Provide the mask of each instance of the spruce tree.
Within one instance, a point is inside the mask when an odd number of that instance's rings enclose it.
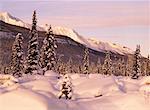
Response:
[[[102,67],[101,63],[100,58],[98,58],[97,65],[97,72],[98,74],[102,73]]]
[[[121,72],[122,70],[122,75],[125,76],[126,72],[126,66],[125,59],[123,59],[122,62],[122,68]]]
[[[67,99],[71,99],[72,97],[73,90],[72,87],[71,79],[69,75],[67,74],[63,76],[62,83],[60,89],[60,91],[58,95],[59,99],[63,97],[65,97]]]
[[[141,57],[140,52],[140,45],[137,45],[136,50],[134,54],[134,59],[133,66],[133,70],[131,78],[134,79],[138,79],[141,74],[141,66],[140,61]]]
[[[106,54],[103,66],[103,74],[106,75],[111,75],[112,73],[112,61],[110,57],[110,53],[108,52],[106,52]]]
[[[73,62],[71,56],[68,61],[66,66],[67,70],[67,73],[72,73],[73,71],[73,67],[72,69]]]
[[[117,69],[118,71],[118,63],[117,65],[118,62],[117,57],[118,56],[114,55],[114,61],[112,63],[112,74],[116,76],[118,73]]]
[[[89,51],[87,47],[86,47],[84,51],[83,62],[83,74],[89,74]]]
[[[13,67],[11,67],[13,75],[13,76],[17,77],[21,77],[23,73],[23,38],[22,34],[18,33],[13,44],[12,49],[12,57],[11,66]]]
[[[41,59],[42,69],[43,67],[45,71],[50,70],[55,70],[56,68],[55,69],[56,63],[56,52],[55,54],[57,46],[56,43],[56,41],[54,37],[54,34],[53,34],[51,26],[50,26],[46,34],[46,36],[44,40],[43,39],[42,54]]]
[[[116,65],[117,69],[116,67],[117,71],[116,69],[116,75],[119,76],[117,75],[122,75],[122,68],[123,70],[122,66],[123,67],[121,59],[120,58],[117,62],[117,67]]]
[[[150,76],[150,61],[149,54],[146,62],[146,75],[149,76]]]
[[[37,26],[36,11],[34,11],[32,21],[32,27],[29,34],[30,34],[29,39],[28,47],[27,60],[26,70],[26,74],[30,74],[28,73],[32,74],[35,73],[33,74],[37,74],[39,69],[39,46],[38,37]]]
[[[131,75],[133,68],[133,56],[132,55],[128,55],[128,56],[125,68],[125,76],[131,76]]]

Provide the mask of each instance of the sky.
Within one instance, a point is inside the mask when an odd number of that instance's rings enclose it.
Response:
[[[141,51],[142,55],[147,56],[150,51],[150,10],[150,4],[149,0],[0,0],[0,11],[6,11],[14,16],[19,18],[28,23],[31,23],[32,14],[33,10],[37,10],[38,25],[42,26],[46,24],[50,24],[53,26],[62,26],[74,29],[77,32],[81,35],[88,38],[95,38],[102,41],[115,43],[123,45],[135,50],[137,44],[141,44]]]

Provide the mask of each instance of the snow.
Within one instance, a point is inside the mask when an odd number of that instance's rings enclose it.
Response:
[[[3,79],[18,82],[4,87],[3,84],[8,83],[6,82],[0,83],[1,84],[0,89],[0,110],[149,110],[150,106],[150,93],[148,88],[150,87],[149,82],[149,77],[144,77],[138,80],[134,80],[127,77],[105,76],[98,74],[90,74],[88,78],[87,75],[75,74],[69,74],[72,83],[73,89],[73,98],[70,100],[60,99],[59,100],[57,95],[60,91],[58,87],[58,83],[61,79],[57,79],[58,75],[58,74],[52,71],[46,71],[45,75],[44,76],[40,75],[33,75],[28,76],[24,75],[24,77],[20,78],[17,79],[13,77],[8,75],[4,76],[5,75],[0,75],[0,79]]]
[[[107,42],[103,42],[99,40],[93,38],[87,39],[81,36],[76,32],[72,29],[64,27],[56,26],[57,27],[53,27],[53,30],[54,34],[58,35],[62,35],[67,36],[74,40],[75,41],[87,46],[88,47],[95,50],[100,51],[111,51],[115,53],[124,54],[130,54],[132,53],[133,55],[133,51],[129,48],[122,46],[118,44],[109,43]]]
[[[0,20],[6,22],[6,23],[14,25],[23,27],[28,28],[30,28],[31,30],[32,25],[27,23],[26,23],[20,19],[12,16],[12,15],[7,12],[0,12]],[[44,31],[44,29],[43,28],[38,26],[37,29],[40,31]]]
[[[87,46],[88,47],[95,50],[103,52],[108,51],[115,52],[113,53],[126,54],[133,54],[133,51],[131,49],[124,46],[120,46],[122,45],[107,42],[103,42],[99,40],[93,38],[87,39],[81,36],[75,31],[72,29],[60,26],[54,26],[56,27],[52,27],[54,34],[59,35],[61,35],[69,37],[75,41]],[[31,24],[26,23],[19,19],[15,17],[14,17],[7,12],[0,12],[0,20],[4,21],[5,22],[10,24],[19,26],[29,28],[31,28]],[[38,25],[37,29],[40,31],[44,31],[47,30],[47,25],[45,28],[44,26],[40,27]],[[63,43],[68,43],[66,42],[65,42],[61,40],[62,41],[58,40]]]

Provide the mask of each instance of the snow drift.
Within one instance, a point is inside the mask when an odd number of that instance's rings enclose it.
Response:
[[[0,110],[102,110],[149,110],[150,106],[150,99],[149,94],[150,96],[150,91],[147,91],[147,95],[146,95],[142,93],[140,88],[149,82],[148,77],[145,77],[140,80],[133,80],[129,78],[125,77],[105,76],[98,74],[90,74],[88,77],[83,75],[78,74],[74,74],[70,75],[71,77],[72,86],[73,92],[73,96],[74,98],[72,100],[58,99],[57,95],[60,91],[57,86],[58,82],[62,79],[57,79],[57,73],[50,71],[48,71],[47,73],[46,71],[46,76],[32,76],[29,81],[25,75],[23,78],[19,78],[19,83],[15,83],[6,87],[1,87],[0,90],[4,92],[0,92]],[[9,88],[14,88],[12,89]]]

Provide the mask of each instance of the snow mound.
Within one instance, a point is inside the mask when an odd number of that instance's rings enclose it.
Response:
[[[49,70],[45,72],[44,76],[54,77],[58,77],[59,75],[59,74],[51,70]]]
[[[150,76],[146,76],[148,77],[144,77],[143,79],[141,79],[140,85],[150,85]]]
[[[72,96],[73,100],[58,99],[57,95],[60,91],[60,89],[56,87],[58,82],[64,79],[63,78],[59,79],[53,78],[54,76],[55,78],[55,72],[51,71],[47,71],[48,76],[47,74],[46,76],[43,75],[23,77],[19,79],[19,83],[13,85],[8,87],[0,88],[0,110],[101,110],[99,109],[106,110],[149,110],[150,106],[149,101],[150,103],[150,93],[148,87],[149,89],[149,77],[144,77],[140,80],[132,80],[131,78],[121,77],[109,76],[105,76],[98,74],[90,74],[88,78],[84,75],[76,74],[70,74],[73,92]],[[66,74],[67,78],[64,80],[68,80],[68,77]],[[4,78],[7,79],[8,76]],[[48,74],[53,73],[50,75]],[[0,77],[2,77],[1,74]]]
[[[25,83],[21,84],[28,89],[34,90],[35,91],[39,91],[50,92],[54,94],[55,94],[56,90],[50,82],[42,80],[34,80],[36,81],[32,81]]]
[[[17,90],[3,94],[1,95],[0,102],[0,110],[61,110],[61,107],[63,107],[61,103],[59,105],[59,103],[52,100],[50,100],[42,95],[29,90],[23,89],[19,89]]]
[[[141,86],[139,90],[141,92],[149,95],[150,97],[150,76],[146,76],[148,77],[145,77],[142,79],[140,84]]]

